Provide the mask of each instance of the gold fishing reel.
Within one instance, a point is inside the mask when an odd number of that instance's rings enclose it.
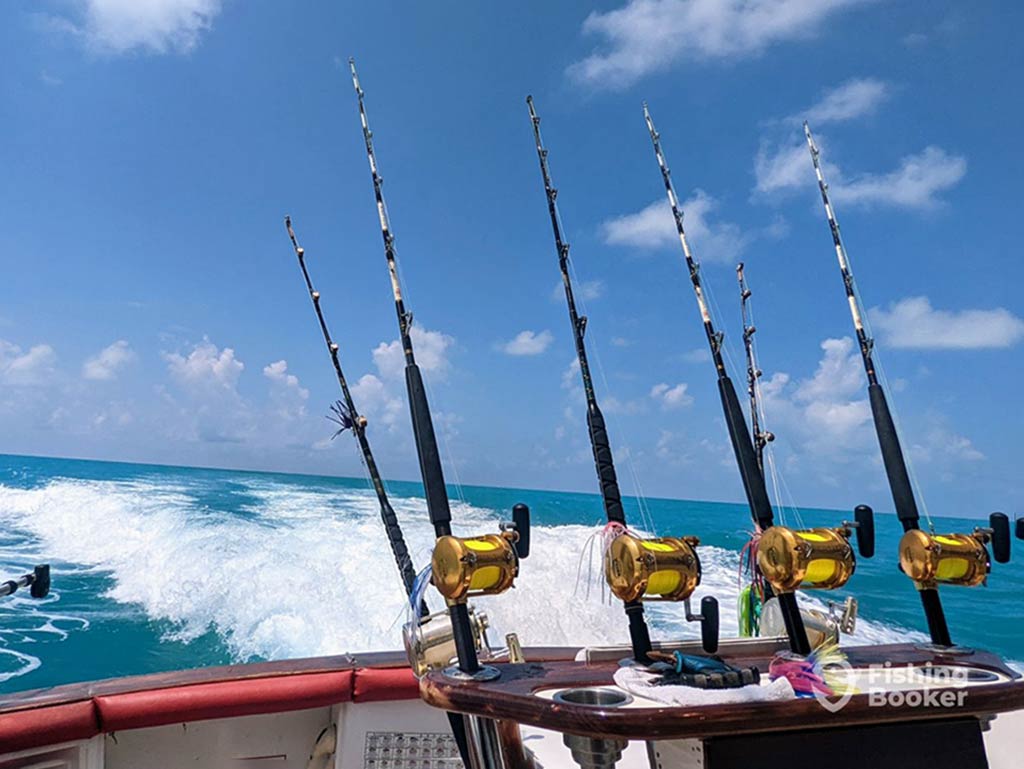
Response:
[[[499,594],[512,587],[519,571],[519,561],[529,554],[529,512],[525,505],[516,505],[513,509],[513,522],[501,524],[501,533],[464,538],[449,535],[437,538],[432,557],[432,583],[449,602],[461,603],[472,597]]]
[[[900,569],[922,589],[934,589],[940,584],[974,587],[985,583],[991,570],[991,561],[988,546],[991,542],[994,557],[997,562],[1006,563],[1010,556],[1010,534],[1009,519],[1003,513],[993,513],[989,519],[989,528],[978,527],[970,534],[955,533],[938,535],[914,528],[903,535],[899,545]]]
[[[702,646],[707,653],[717,652],[719,637],[719,607],[715,597],[706,596],[702,599],[699,614],[691,610],[690,597],[701,582],[702,570],[696,548],[699,544],[698,538],[690,536],[684,537],[641,538],[624,531],[612,541],[605,553],[605,576],[612,593],[627,604],[642,601],[659,601],[684,602],[686,621],[700,623]]]
[[[856,570],[856,558],[850,540],[856,530],[859,553],[865,557],[873,556],[874,542],[873,511],[862,504],[855,509],[856,520],[835,528],[792,529],[782,526],[772,526],[762,533],[757,548],[758,568],[777,593],[789,593],[801,589],[836,589],[845,585]]]
[[[672,537],[643,539],[624,532],[613,540],[605,555],[605,576],[612,593],[625,602],[638,600],[659,601],[679,601],[687,599],[701,582],[701,566],[695,548],[700,543],[696,537]]]

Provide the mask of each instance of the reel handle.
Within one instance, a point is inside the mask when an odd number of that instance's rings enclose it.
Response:
[[[989,524],[991,531],[992,554],[995,561],[999,563],[1007,563],[1010,559],[1010,526],[1008,516],[1000,512],[993,512],[989,518]],[[1018,536],[1021,532],[1020,520],[1018,521]]]
[[[1019,539],[1024,540],[1024,518],[1018,518],[1016,521],[1016,537]]]
[[[875,531],[873,511],[871,507],[864,505],[859,505],[854,509],[855,517],[855,533],[859,555],[868,559],[874,555],[875,545]]]
[[[518,539],[514,544],[514,548],[518,557],[523,560],[528,557],[530,550],[530,514],[529,507],[521,502],[512,507],[513,523],[518,534]]]
[[[720,626],[719,603],[714,597],[706,596],[701,600],[701,633],[702,647],[707,653],[712,654],[718,651]]]
[[[693,614],[689,597],[684,602],[686,620],[690,622],[699,621],[701,625],[701,640],[703,650],[710,655],[718,651],[720,630],[720,618],[719,605],[717,599],[711,596],[705,596],[701,601],[700,614]]]

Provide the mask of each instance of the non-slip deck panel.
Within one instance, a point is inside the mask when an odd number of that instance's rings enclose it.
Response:
[[[0,714],[0,754],[23,750],[75,740],[87,739],[101,733],[97,708],[92,699],[81,702],[63,704],[4,714]]]

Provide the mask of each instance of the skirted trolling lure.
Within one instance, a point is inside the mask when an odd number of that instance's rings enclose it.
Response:
[[[806,658],[798,658],[784,654],[778,655],[771,660],[768,673],[771,681],[787,679],[798,697],[808,697],[821,696],[828,697],[841,696],[855,691],[840,671],[849,669],[846,656],[836,643],[826,643],[816,648]]]

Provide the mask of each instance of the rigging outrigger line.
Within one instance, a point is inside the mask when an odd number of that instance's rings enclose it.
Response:
[[[30,594],[32,598],[40,599],[47,596],[51,585],[50,564],[42,564],[34,567],[33,571],[17,578],[0,582],[0,597],[5,597],[13,594],[22,587],[30,587]]]
[[[622,600],[628,619],[633,657],[637,662],[648,663],[652,645],[643,607],[643,600],[685,601],[686,620],[701,622],[703,647],[709,653],[717,650],[719,622],[718,603],[713,597],[703,597],[700,614],[692,614],[688,600],[701,580],[700,562],[695,548],[699,541],[696,537],[642,539],[628,531],[606,425],[596,398],[584,340],[587,318],[578,314],[569,269],[569,245],[564,238],[556,202],[557,191],[552,182],[547,160],[548,151],[543,145],[539,126],[541,121],[535,110],[532,96],[526,96],[546,197],[586,400],[588,430],[608,525],[619,527],[619,532],[605,554],[606,579],[613,593]]]
[[[820,163],[820,153],[806,120],[803,127],[831,234],[858,343],[868,382],[868,391],[873,420],[895,509],[904,531],[899,547],[901,569],[914,581],[920,595],[933,645],[948,651],[953,645],[938,591],[939,583],[972,586],[984,583],[991,567],[987,545],[991,541],[997,562],[1009,560],[1010,548],[1009,520],[1003,513],[992,513],[989,528],[979,528],[970,534],[937,535],[922,530],[913,488],[893,417],[873,359],[874,340],[868,336],[864,323],[864,312]]]

